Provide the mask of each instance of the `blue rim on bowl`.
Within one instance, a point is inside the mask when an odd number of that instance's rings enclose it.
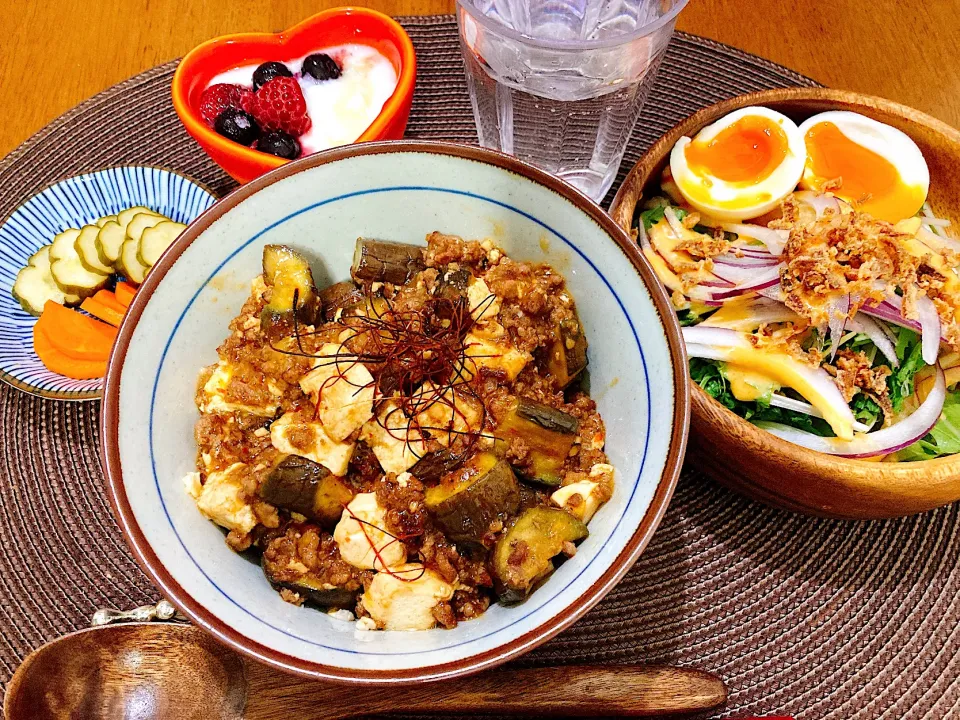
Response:
[[[465,145],[406,141],[344,146],[289,163],[236,190],[183,233],[155,267],[131,305],[110,359],[101,418],[101,450],[111,504],[127,543],[154,585],[196,624],[233,649],[285,671],[328,681],[385,685],[442,679],[487,668],[524,653],[567,627],[589,609],[625,574],[651,537],[666,508],[682,463],[689,413],[689,382],[679,329],[666,294],[630,239],[596,204],[564,182],[509,156]],[[357,637],[351,625],[286,604],[263,580],[261,568],[228,549],[219,530],[201,515],[177,478],[196,469],[194,382],[196,370],[210,361],[231,311],[244,303],[261,264],[263,245],[283,240],[301,248],[324,273],[324,284],[336,281],[336,268],[349,267],[356,237],[421,238],[437,228],[498,240],[519,258],[542,259],[563,268],[592,344],[590,382],[607,421],[606,451],[623,479],[593,525],[585,546],[520,607],[495,606],[481,617],[450,630]]]
[[[191,222],[217,201],[212,192],[196,182],[169,170],[146,166],[125,166],[110,168],[69,178],[49,186],[19,206],[0,226],[0,380],[28,393],[49,399],[73,401],[95,399],[101,396],[103,379],[76,380],[59,375],[47,369],[33,351],[32,332],[36,318],[24,311],[11,292],[17,273],[37,250],[50,243],[55,235],[72,227],[77,228],[132,206],[143,205],[185,224]]]

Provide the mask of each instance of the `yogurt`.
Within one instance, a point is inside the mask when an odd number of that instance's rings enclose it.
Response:
[[[386,100],[393,94],[398,82],[397,74],[392,63],[374,48],[360,44],[347,44],[316,50],[308,54],[324,53],[333,58],[342,70],[338,79],[319,81],[308,75],[301,75],[300,70],[306,55],[284,63],[293,72],[301,87],[311,121],[310,131],[298,138],[304,155],[351,143],[357,140],[379,114]],[[231,69],[213,77],[208,86],[221,83],[235,84],[252,89],[252,75],[259,64],[250,64]]]

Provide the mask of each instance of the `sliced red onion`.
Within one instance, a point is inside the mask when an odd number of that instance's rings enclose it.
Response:
[[[919,333],[921,329],[920,323],[910,319],[902,317],[900,310],[896,307],[885,301],[877,305],[864,305],[861,309],[861,313],[870,316],[883,320],[897,326],[907,328]]]
[[[737,347],[753,347],[746,335],[740,332],[725,328],[705,326],[702,324],[681,328],[685,343],[730,348]]]
[[[638,242],[640,246],[644,249],[652,247],[649,240],[642,218],[639,222],[637,227],[638,231]]]
[[[765,257],[761,257],[750,255],[746,255],[739,257],[729,253],[723,255],[715,256],[712,261],[716,264],[727,265],[737,267],[746,267],[755,268],[772,266],[778,264],[779,259],[767,253]]]
[[[785,303],[786,299],[785,292],[780,284],[775,285],[758,291],[759,296],[781,303]]]
[[[828,304],[826,308],[828,315],[829,336],[831,343],[830,359],[832,361],[839,347],[840,340],[843,334],[845,325],[849,314],[850,300],[849,294],[831,300]]]
[[[673,208],[668,206],[664,208],[664,216],[673,232],[676,236],[678,238],[682,237],[685,229]]]
[[[699,301],[709,305],[721,305],[722,301],[717,300],[714,294],[719,288],[712,288],[697,285],[687,290],[682,291],[685,296],[691,299]]]
[[[715,299],[721,300],[751,292],[759,291],[780,283],[780,271],[782,263],[772,267],[763,269],[735,267],[731,266],[714,267],[713,273],[722,279],[736,283],[733,288],[715,293]]]
[[[756,245],[744,244],[737,242],[735,242],[730,245],[734,252],[738,251],[746,255],[762,258],[769,258],[774,257],[766,247],[765,245]]]
[[[734,284],[728,281],[717,278],[713,278],[715,279],[702,281],[699,285],[700,287],[711,288],[730,288],[734,286]]]
[[[725,327],[737,331],[751,331],[761,325],[775,323],[794,321],[799,319],[798,315],[781,303],[758,297],[744,309],[744,314],[740,319],[732,321],[738,327],[731,327],[721,324],[715,324],[713,315],[697,327]]]
[[[723,230],[758,240],[765,245],[770,253],[777,256],[781,254],[786,241],[789,235],[788,231],[784,230],[777,230],[758,225],[749,224],[723,223],[721,226]]]
[[[758,282],[725,290],[718,292],[714,295],[714,299],[721,301],[728,300],[750,293],[759,291],[777,284],[779,284],[779,277],[766,280],[762,283]]]
[[[846,328],[852,331],[868,336],[881,353],[886,357],[892,367],[899,368],[899,361],[896,354],[895,345],[884,325],[874,320],[862,312],[858,312],[855,316],[847,321]]]
[[[840,205],[838,199],[832,195],[822,194],[818,194],[811,191],[800,191],[793,194],[794,199],[801,203],[809,206],[815,210],[817,218],[822,217],[827,209],[831,209],[839,214],[840,210]]]
[[[925,202],[922,207],[922,212],[923,220],[931,226],[934,234],[942,238],[948,237],[940,223],[945,222],[934,216],[929,202]]]
[[[804,401],[773,393],[770,398],[770,405],[786,409],[819,418],[823,418],[822,412],[814,406]],[[858,421],[854,420],[853,427],[856,432],[864,433],[869,431],[870,427]]]
[[[686,344],[687,352],[689,357],[693,357],[721,361],[725,361],[729,355],[729,348],[722,348],[694,343],[688,342]]]
[[[723,266],[725,267],[715,269],[715,274],[723,279],[738,285],[756,280],[760,277],[760,272],[755,268],[732,266]],[[777,266],[767,268],[761,271],[765,277],[779,276],[779,270],[781,266],[778,262]]]
[[[947,250],[951,252],[960,253],[960,242],[942,234],[936,234],[922,226],[918,230],[916,237],[925,245],[936,252]]]
[[[946,394],[946,385],[943,370],[937,365],[936,383],[925,400],[916,411],[898,423],[871,433],[848,440],[822,437],[778,423],[757,422],[756,425],[787,441],[822,453],[853,458],[873,457],[893,453],[910,445],[927,435],[940,418]]]
[[[941,338],[941,322],[935,304],[927,295],[920,295],[917,300],[917,308],[921,329],[922,357],[926,364],[931,365],[935,364],[938,356]]]
[[[922,358],[926,364],[933,365],[936,361],[941,339],[941,323],[935,306],[932,300],[925,295],[919,295],[916,303],[922,347]],[[884,302],[895,308],[903,320],[902,298],[894,294],[890,294]]]

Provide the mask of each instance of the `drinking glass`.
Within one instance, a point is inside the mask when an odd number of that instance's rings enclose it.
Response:
[[[688,0],[458,0],[458,23],[469,88],[480,144],[527,160],[573,184],[596,201],[601,200],[613,182],[633,128],[655,78],[678,15]]]

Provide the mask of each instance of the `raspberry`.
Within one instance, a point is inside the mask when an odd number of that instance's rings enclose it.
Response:
[[[230,108],[243,109],[245,97],[252,94],[249,90],[239,85],[221,83],[213,85],[204,90],[200,99],[200,115],[209,126],[213,126],[216,119],[224,110]]]
[[[269,80],[250,97],[244,109],[253,115],[265,132],[282,131],[298,138],[309,130],[311,123],[303,94],[296,78],[279,76]]]

